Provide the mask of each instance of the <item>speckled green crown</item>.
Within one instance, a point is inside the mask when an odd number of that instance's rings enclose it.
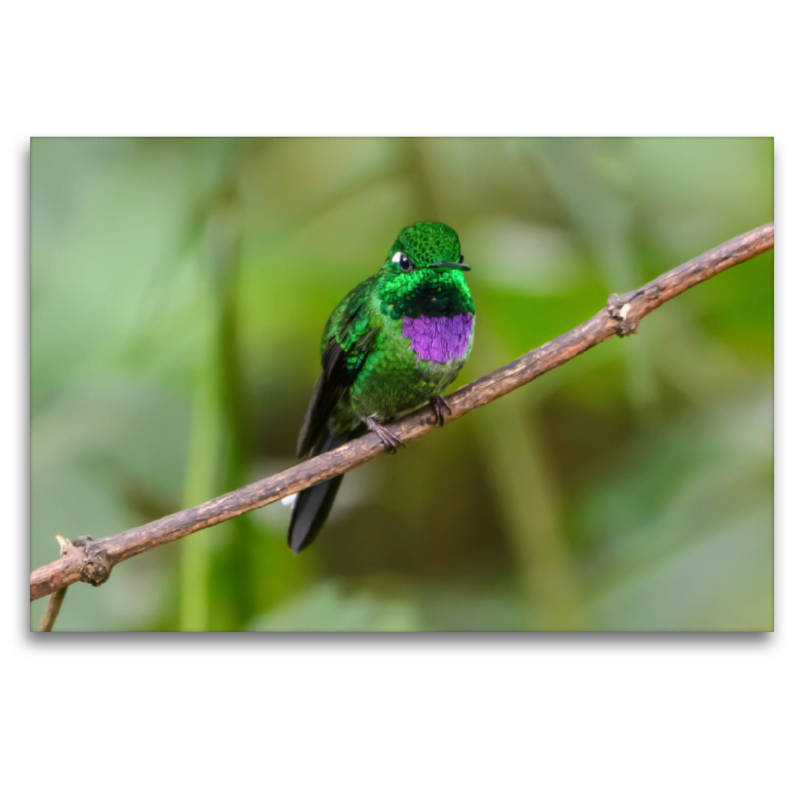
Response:
[[[389,260],[397,252],[403,252],[417,268],[425,268],[443,261],[457,262],[460,255],[460,244],[458,236],[454,230],[445,224],[437,222],[420,222],[403,229],[389,252]]]

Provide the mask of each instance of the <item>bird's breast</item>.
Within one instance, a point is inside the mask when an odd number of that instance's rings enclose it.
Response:
[[[473,323],[473,314],[466,313],[453,316],[419,316],[415,318],[405,316],[403,322],[403,336],[410,340],[410,347],[420,359],[444,363],[454,358],[460,358],[467,352]]]

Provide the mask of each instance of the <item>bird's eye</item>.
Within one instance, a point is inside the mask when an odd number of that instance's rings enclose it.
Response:
[[[461,253],[460,253],[458,262],[459,264],[463,264],[464,260],[464,256],[463,252]]]
[[[398,252],[393,256],[392,261],[399,265],[401,271],[405,273],[409,273],[414,270],[414,266],[405,254]]]

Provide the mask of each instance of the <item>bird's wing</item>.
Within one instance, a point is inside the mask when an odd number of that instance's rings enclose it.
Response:
[[[317,447],[326,437],[328,419],[345,392],[355,381],[369,353],[378,328],[370,328],[370,317],[368,302],[373,279],[369,279],[358,286],[336,307],[327,324],[323,336],[322,373],[314,390],[299,437],[297,452],[299,458],[316,451]]]

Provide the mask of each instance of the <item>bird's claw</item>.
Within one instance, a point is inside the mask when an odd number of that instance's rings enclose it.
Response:
[[[365,423],[370,431],[376,433],[389,452],[396,454],[398,445],[406,447],[404,442],[387,428],[369,416],[365,419]]]
[[[448,403],[443,397],[437,395],[430,398],[429,402],[435,417],[435,426],[444,427],[444,417],[445,411],[450,415],[452,415],[452,411]]]

